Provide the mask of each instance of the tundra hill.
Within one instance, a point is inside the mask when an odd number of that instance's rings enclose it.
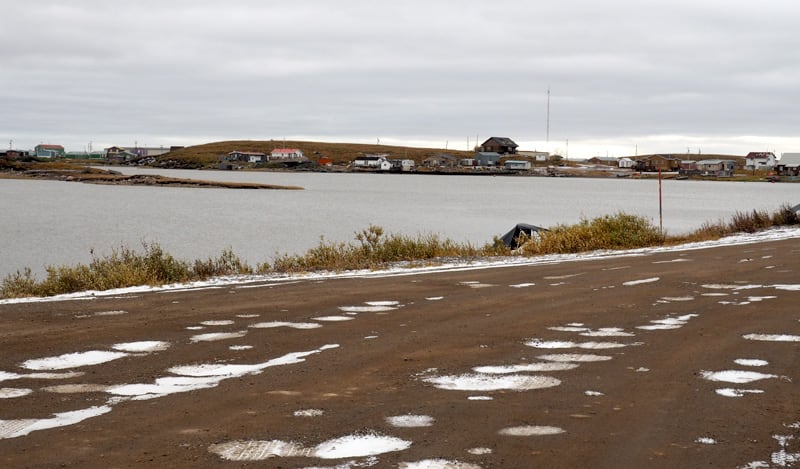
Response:
[[[390,158],[399,159],[412,159],[418,165],[426,158],[440,154],[445,153],[461,158],[467,158],[475,156],[472,152],[464,151],[368,144],[315,142],[272,140],[267,141],[245,140],[216,142],[182,148],[156,158],[159,163],[193,168],[206,167],[215,167],[219,162],[219,157],[234,151],[261,152],[268,154],[274,149],[281,148],[299,148],[306,157],[313,162],[318,162],[321,157],[329,158],[336,164],[346,165],[359,156],[366,154],[388,154]]]

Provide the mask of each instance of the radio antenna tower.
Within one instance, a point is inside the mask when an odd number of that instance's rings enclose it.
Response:
[[[547,116],[546,137],[546,141],[549,145],[550,120],[550,88],[548,84],[547,93]]]

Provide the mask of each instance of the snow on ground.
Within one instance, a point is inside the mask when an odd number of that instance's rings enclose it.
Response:
[[[743,245],[771,241],[800,238],[800,228],[780,228],[752,234],[740,234],[713,241],[697,242],[674,246],[644,248],[620,251],[604,250],[578,254],[568,254],[548,255],[529,258],[522,257],[489,258],[467,262],[452,262],[434,266],[409,268],[395,267],[379,271],[364,270],[341,273],[325,272],[287,275],[281,274],[219,277],[204,281],[167,285],[158,287],[140,286],[102,291],[87,291],[47,297],[40,297],[5,299],[0,300],[0,304],[9,304],[47,301],[88,300],[98,297],[107,297],[155,291],[180,291],[217,288],[233,285],[241,287],[257,283],[253,286],[278,286],[302,280],[399,276],[448,271],[465,271],[528,265],[545,265],[586,260],[616,258],[668,252],[680,252],[724,246]],[[787,285],[777,284],[771,287],[782,290],[800,290],[800,285],[794,284]],[[382,304],[372,306],[392,306]]]

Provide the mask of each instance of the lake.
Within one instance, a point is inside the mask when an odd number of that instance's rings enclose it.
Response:
[[[304,191],[208,189],[134,186],[107,186],[68,182],[0,179],[1,220],[0,277],[27,266],[40,275],[46,265],[60,265],[91,261],[91,250],[101,256],[122,245],[138,249],[142,242],[157,242],[169,253],[186,260],[214,256],[229,248],[251,264],[272,260],[277,253],[300,253],[317,244],[322,236],[329,241],[351,241],[355,233],[374,223],[387,231],[410,235],[436,233],[456,241],[482,245],[512,228],[518,222],[549,226],[622,211],[647,217],[659,224],[658,180],[332,173],[305,173],[167,170],[122,167],[116,169],[127,174],[160,174],[173,177],[302,186]],[[725,220],[736,212],[757,209],[775,210],[783,203],[800,204],[800,186],[785,184],[664,180],[663,185],[663,223],[668,234],[686,233],[707,221]]]

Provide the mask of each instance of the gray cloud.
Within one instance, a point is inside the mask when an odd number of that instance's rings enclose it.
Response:
[[[752,2],[711,0],[656,2],[571,0],[544,5],[514,0],[449,2],[439,0],[394,2],[348,0],[335,2],[181,1],[114,2],[79,0],[67,3],[43,0],[34,2],[0,2],[0,15],[11,19],[0,31],[0,107],[0,136],[24,146],[54,140],[79,150],[91,139],[101,145],[141,143],[192,144],[223,138],[275,138],[305,136],[313,138],[373,140],[380,136],[402,142],[438,142],[492,134],[508,135],[531,146],[544,146],[548,86],[551,90],[551,141],[570,140],[572,146],[623,145],[642,142],[645,151],[682,151],[688,143],[742,153],[754,145],[773,144],[778,151],[799,150],[797,112],[800,38],[792,31],[800,16],[800,6],[791,1],[774,1],[756,7]]]

